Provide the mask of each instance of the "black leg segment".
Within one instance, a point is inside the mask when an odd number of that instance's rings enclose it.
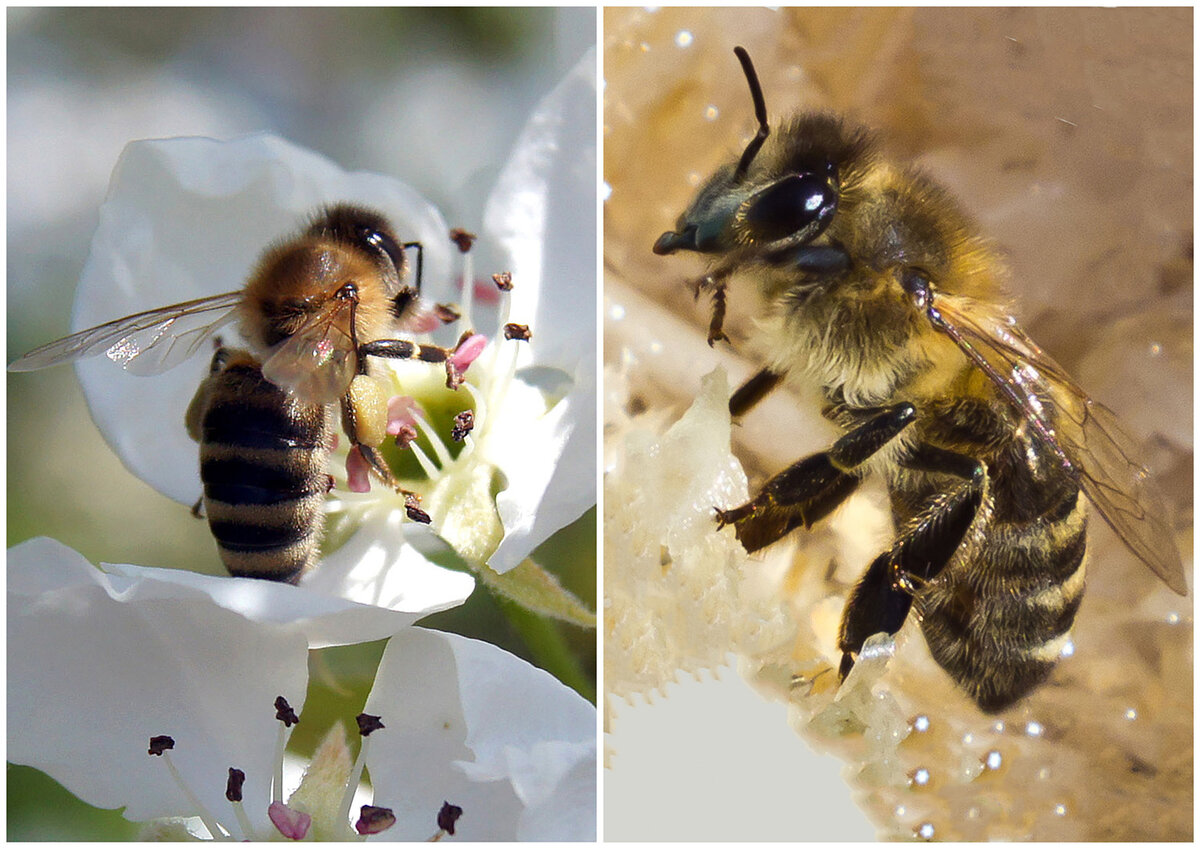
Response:
[[[854,491],[861,479],[856,470],[907,426],[916,415],[912,404],[902,403],[880,410],[861,425],[838,440],[830,449],[799,461],[770,480],[752,500],[738,507],[716,511],[719,526],[734,524],[738,538],[750,553],[774,542],[800,525],[809,526],[830,513]]]
[[[950,474],[965,480],[947,496],[939,497],[890,550],[877,557],[852,592],[843,615],[838,644],[843,653],[839,673],[843,680],[852,668],[855,656],[867,638],[878,632],[894,634],[901,628],[911,607],[914,595],[924,583],[935,578],[944,569],[960,546],[982,503],[986,473],[980,461],[968,456],[927,445],[920,445],[902,465],[919,470]]]

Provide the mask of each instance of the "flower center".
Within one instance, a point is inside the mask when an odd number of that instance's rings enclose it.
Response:
[[[330,513],[342,513],[341,527],[331,529],[329,550],[336,548],[342,533],[358,526],[373,510],[403,508],[411,520],[426,523],[438,521],[438,511],[422,502],[438,490],[449,476],[472,476],[478,444],[490,430],[489,407],[500,402],[516,375],[518,344],[531,338],[529,327],[508,322],[513,284],[511,274],[506,272],[491,275],[499,302],[499,324],[503,329],[503,339],[492,339],[469,330],[461,336],[451,358],[458,373],[471,378],[448,390],[440,370],[418,360],[389,360],[381,378],[396,392],[387,402],[387,437],[377,450],[404,490],[395,494],[382,487],[371,493],[372,473],[368,462],[358,450],[347,451],[344,480],[335,472],[335,485],[327,508]],[[469,240],[460,233],[453,237],[463,255],[462,313],[470,324],[475,285]],[[457,317],[458,309],[439,305],[449,318]]]
[[[280,723],[271,778],[271,801],[266,812],[273,829],[286,839],[301,840],[311,836],[317,839],[348,840],[382,832],[396,824],[396,816],[390,808],[367,804],[361,805],[357,819],[350,823],[350,811],[360,787],[371,735],[385,728],[380,716],[361,714],[356,717],[361,746],[352,767],[343,729],[336,726],[317,750],[299,786],[285,803],[283,799],[283,757],[293,727],[300,719],[281,695],[275,702],[276,718]],[[225,793],[237,827],[221,820],[204,806],[180,773],[171,757],[177,743],[169,734],[150,737],[148,755],[161,758],[169,774],[183,792],[213,840],[266,840],[272,837],[255,828],[243,805],[243,789],[248,777],[241,769],[230,767]],[[453,833],[462,809],[446,801],[436,815],[437,829],[428,840],[435,841]]]

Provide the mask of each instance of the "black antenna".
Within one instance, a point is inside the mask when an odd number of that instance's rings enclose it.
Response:
[[[768,124],[764,97],[757,75],[747,51],[742,46],[735,46],[734,51],[741,64],[749,85],[754,105],[755,115],[759,123],[759,128],[756,135],[747,146],[739,162],[733,178],[734,183],[740,183],[752,162],[768,136],[770,131]]]

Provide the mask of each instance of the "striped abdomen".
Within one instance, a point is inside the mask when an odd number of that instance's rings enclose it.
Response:
[[[205,510],[222,559],[231,574],[294,583],[317,561],[323,529],[325,497],[332,483],[327,471],[331,433],[324,406],[298,403],[290,394],[264,378],[257,363],[241,355],[210,376],[201,391],[204,405],[200,415],[200,454]]]
[[[1084,589],[1086,538],[1086,501],[1073,480],[1042,455],[1028,437],[1016,436],[987,461],[988,486],[974,525],[944,572],[917,594],[914,602],[932,656],[985,711],[1002,710],[1046,679],[1065,648]]]

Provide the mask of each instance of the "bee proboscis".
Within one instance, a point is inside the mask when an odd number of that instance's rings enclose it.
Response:
[[[846,677],[867,636],[898,631],[915,605],[926,640],[937,662],[987,711],[1001,710],[1031,691],[1050,673],[1066,644],[1083,593],[1086,532],[1085,496],[1139,560],[1178,594],[1187,594],[1187,581],[1163,500],[1112,411],[1091,399],[1020,327],[1002,305],[1000,261],[950,195],[923,173],[885,160],[873,135],[827,114],[800,114],[772,135],[760,86],[747,52],[736,49],[751,90],[759,130],[741,155],[708,178],[674,228],[655,241],[654,253],[697,252],[715,262],[702,285],[715,291],[710,345],[723,337],[725,283],[735,274],[754,280],[770,311],[765,322],[767,365],[731,397],[730,412],[741,416],[791,374],[802,375],[820,387],[826,416],[846,430],[830,449],[801,460],[770,479],[748,503],[716,512],[751,553],[829,514],[854,491],[869,470],[887,481],[897,538],[870,566],[850,594],[839,631],[840,675]]]

